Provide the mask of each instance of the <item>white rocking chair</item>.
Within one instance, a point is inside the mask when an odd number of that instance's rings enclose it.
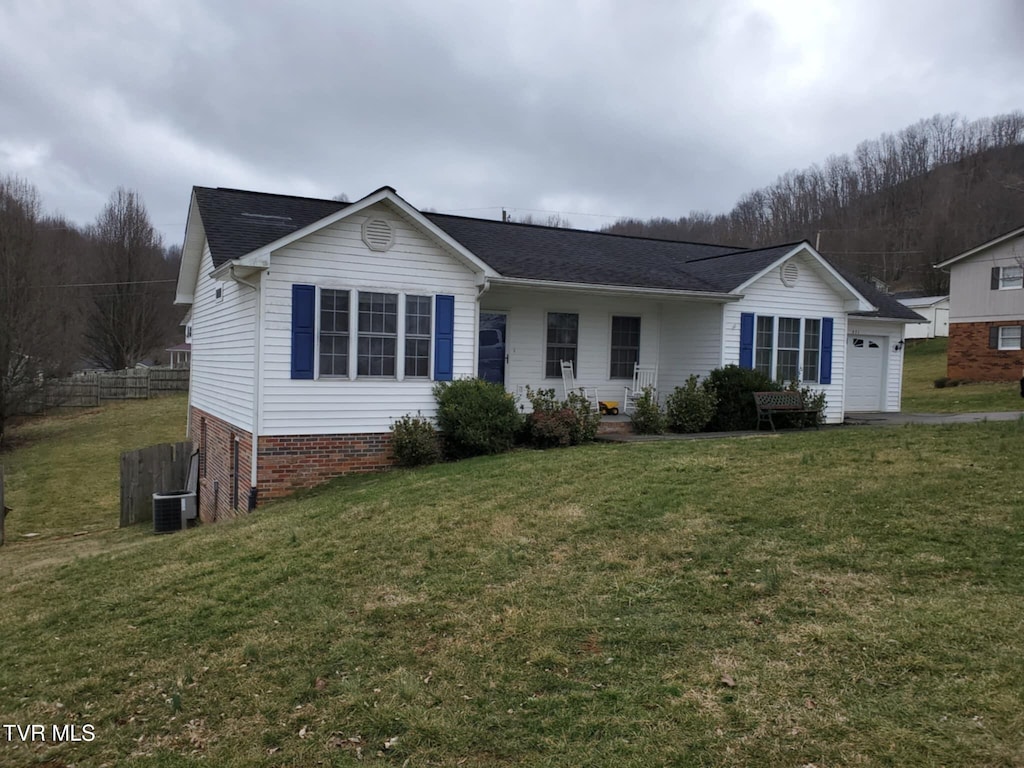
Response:
[[[574,392],[583,396],[588,400],[592,409],[596,411],[600,409],[596,388],[580,386],[575,380],[572,361],[560,361],[565,399],[568,399],[569,393]]]
[[[657,366],[642,366],[635,363],[633,382],[631,386],[625,387],[623,406],[623,412],[629,414],[635,410],[636,402],[643,395],[645,390],[652,389],[656,398]]]

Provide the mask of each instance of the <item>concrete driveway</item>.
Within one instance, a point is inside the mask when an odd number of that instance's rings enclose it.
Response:
[[[847,414],[844,423],[848,425],[883,426],[888,425],[919,424],[942,424],[973,423],[989,421],[1016,421],[1024,417],[1024,411],[1010,411],[1006,412],[990,412],[947,414],[930,414],[884,413],[879,412]]]

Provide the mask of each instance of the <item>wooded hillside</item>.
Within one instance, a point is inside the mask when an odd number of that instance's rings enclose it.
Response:
[[[830,259],[863,276],[880,278],[893,289],[921,289],[937,293],[948,291],[948,274],[930,266],[1024,223],[1024,112],[1016,112],[970,122],[955,115],[937,115],[894,133],[860,143],[853,154],[832,155],[821,164],[783,174],[773,185],[745,194],[727,215],[696,211],[678,219],[620,220],[603,231],[617,233],[753,247],[806,239]]]

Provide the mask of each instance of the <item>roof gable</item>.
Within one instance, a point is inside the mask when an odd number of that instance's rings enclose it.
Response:
[[[1024,227],[1020,227],[1004,234],[996,237],[952,258],[934,265],[934,268],[943,268],[965,259],[975,256],[988,249],[1019,236],[1024,236]]]

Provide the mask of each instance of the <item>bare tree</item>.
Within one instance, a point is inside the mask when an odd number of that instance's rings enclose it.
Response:
[[[50,286],[64,273],[63,264],[49,258],[41,246],[44,223],[40,217],[41,204],[36,188],[20,177],[0,176],[0,445],[2,445],[5,428],[11,418],[28,412],[41,397],[48,379],[66,370],[78,349],[64,339],[65,307],[58,292]]]
[[[115,370],[133,366],[165,339],[165,333],[160,323],[161,303],[158,279],[162,279],[163,250],[160,237],[153,227],[141,198],[135,191],[117,188],[91,230],[94,247],[94,288],[86,332],[87,349],[96,362]]]

